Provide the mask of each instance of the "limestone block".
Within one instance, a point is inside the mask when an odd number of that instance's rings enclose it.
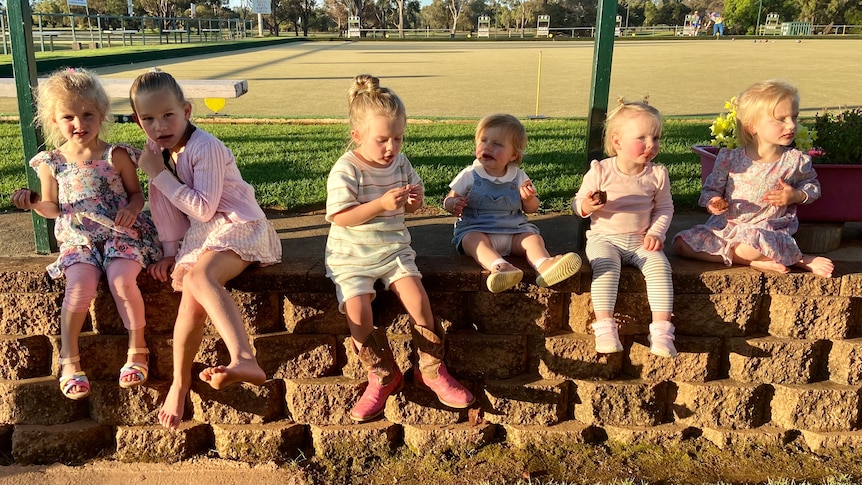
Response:
[[[411,377],[400,391],[393,394],[387,399],[384,414],[388,421],[399,424],[422,425],[450,425],[467,420],[468,410],[451,408],[440,403],[433,391],[423,386],[418,385]],[[480,386],[473,386],[472,393]]]
[[[538,357],[537,367],[539,375],[546,379],[610,379],[618,375],[622,366],[623,353],[605,354],[598,354],[595,350],[595,340],[593,336],[575,333],[563,333],[538,340],[535,346],[535,350],[530,354]]]
[[[333,335],[319,334],[297,335],[285,333],[278,333],[254,337],[254,346],[258,363],[263,369],[268,377],[275,379],[294,378],[309,378],[320,377],[331,374],[336,366],[336,339]]]
[[[468,256],[459,257],[453,247],[452,256],[431,256],[417,255],[417,265],[422,273],[422,281],[423,285],[429,293],[438,291],[457,292],[487,291],[485,280],[488,272],[484,271]],[[412,238],[417,241],[421,236],[414,227],[410,229]],[[448,239],[445,243],[449,243]]]
[[[759,338],[731,338],[726,341],[729,355],[729,378],[740,382],[802,384],[819,380],[818,372],[826,362],[828,347],[827,342],[823,341],[779,338],[775,337],[763,337]]]
[[[53,377],[40,377],[29,379],[12,381],[8,380],[0,380],[0,423],[11,424],[46,425],[57,425],[79,420],[87,417],[87,399],[73,400],[66,398],[61,394],[57,378]]]
[[[341,345],[338,345],[337,349],[340,355],[339,362],[343,363],[341,371],[344,376],[353,379],[366,380],[368,369],[365,369],[359,360],[357,352],[353,349],[352,338],[348,335],[341,338]],[[393,353],[395,361],[402,373],[406,373],[412,368],[414,356],[411,336],[400,334],[388,334],[387,338]]]
[[[352,459],[361,459],[365,457],[376,457],[389,455],[401,443],[402,431],[400,426],[384,420],[380,420],[367,423],[346,426],[342,425],[332,425],[328,426],[310,425],[311,435],[315,456],[343,464]]]
[[[633,342],[628,352],[629,359],[623,363],[623,372],[627,375],[653,382],[671,380],[675,381],[704,382],[716,379],[719,372],[721,353],[721,339],[705,337],[701,338],[679,336],[675,337],[675,346],[680,354],[674,359],[653,355],[650,351],[648,341],[640,338]]]
[[[172,352],[173,338],[169,335],[157,335],[147,334],[146,338],[150,352],[149,357],[149,373],[150,379],[163,380],[171,381],[173,377],[173,357]]]
[[[242,425],[216,424],[212,425],[216,450],[221,458],[252,463],[261,463],[272,462],[281,463],[298,458],[303,455],[303,450],[308,444],[306,438],[307,433],[306,426],[292,423],[288,421],[279,421],[275,423]]]
[[[730,429],[723,429],[706,427],[702,428],[702,436],[706,439],[722,449],[739,449],[752,446],[776,447],[780,447],[793,440],[794,435],[786,430],[778,427],[766,424],[753,429],[744,429],[740,430]]]
[[[99,455],[112,447],[112,429],[89,420],[81,420],[66,424],[46,426],[42,425],[16,425],[13,434],[12,456],[17,464],[52,464],[57,462],[71,464],[80,464]]]
[[[862,339],[853,339],[851,340],[837,340],[832,342],[832,346],[829,352],[828,361],[828,365],[829,379],[834,382],[847,385],[855,385],[862,384]]]
[[[59,335],[60,331],[59,323],[60,311],[63,295],[60,291],[50,293],[0,293],[0,334],[11,335]]]
[[[486,291],[471,293],[469,297],[469,320],[479,331],[490,334],[545,334],[560,329],[563,323],[564,295],[551,290],[537,289],[528,293],[514,292],[506,292],[495,294]]]
[[[522,335],[488,335],[472,333],[447,334],[445,362],[447,367],[454,376],[468,378],[501,379],[510,378],[525,372],[527,361],[527,338]]]
[[[477,450],[494,441],[497,429],[496,425],[484,423],[473,426],[467,423],[445,426],[403,425],[404,442],[413,453],[437,455],[452,452],[456,453]]]
[[[116,433],[117,459],[124,462],[141,462],[145,463],[158,462],[173,463],[189,459],[196,455],[202,454],[213,447],[214,442],[212,429],[208,425],[192,421],[184,421],[177,430],[170,430],[161,426],[148,426],[134,427],[118,426]]]
[[[285,397],[290,417],[298,424],[313,424],[321,426],[348,425],[353,423],[349,416],[349,411],[356,403],[367,385],[367,381],[350,379],[336,376],[312,379],[303,379],[285,380]]]
[[[279,379],[270,379],[260,386],[243,383],[235,384],[221,390],[216,390],[204,382],[197,380],[193,382],[190,397],[194,412],[194,419],[206,423],[231,424],[260,424],[284,418],[284,392],[283,381]]]
[[[403,304],[393,291],[379,291],[372,303],[372,308],[375,326],[379,328],[385,328],[390,335],[411,335],[412,322]],[[462,326],[465,321],[467,294],[451,292],[434,292],[433,297],[429,294],[433,316],[440,327],[451,332],[456,327],[456,322]]]
[[[314,333],[345,334],[349,333],[348,323],[344,315],[339,312],[337,299],[333,293],[312,293],[303,292],[299,293],[291,293],[284,295],[283,302],[285,326],[288,332],[296,334]]]
[[[818,297],[833,297],[841,294],[842,281],[841,278],[824,278],[816,276],[809,272],[792,272],[787,274],[782,275],[775,273],[764,273],[764,291],[769,294],[776,295]]]
[[[256,335],[273,332],[279,332],[285,329],[281,304],[281,295],[270,291],[244,292],[233,290],[231,295],[238,305],[245,325],[249,335]]]
[[[0,293],[30,292],[37,293],[62,292],[65,287],[65,279],[55,280],[49,277],[45,268],[56,260],[56,256],[46,255],[48,256],[20,257],[5,257],[0,260]]]
[[[776,336],[799,339],[816,339],[837,340],[849,338],[851,330],[851,297],[801,296],[771,295],[769,334]]]
[[[608,441],[620,443],[627,445],[641,445],[648,444],[656,446],[677,445],[695,436],[698,432],[694,428],[674,423],[666,423],[654,426],[621,426],[607,425],[603,426]]]
[[[816,452],[840,449],[844,449],[857,450],[862,448],[862,431],[830,432],[825,432],[805,430],[801,430],[802,435],[811,452]]]
[[[305,291],[326,293],[334,295],[335,290],[333,285],[329,279],[325,277],[325,270],[322,259],[323,253],[312,255],[291,253],[290,240],[286,239],[282,242],[287,244],[285,248],[283,262],[263,267],[257,266],[247,269],[227,284],[229,289],[244,292],[275,292],[288,293]]]
[[[88,398],[91,418],[100,424],[105,425],[142,426],[158,424],[158,413],[170,386],[170,381],[157,381],[151,379],[142,385],[127,389],[120,388],[116,380],[108,381],[91,381],[91,392]]]
[[[673,279],[676,294],[715,294],[728,293],[747,294],[751,293],[756,294],[762,293],[763,285],[763,273],[749,267],[739,266],[730,267],[672,256],[669,259],[673,267]]]
[[[532,376],[522,376],[507,380],[486,381],[484,394],[490,406],[485,410],[484,417],[487,422],[499,424],[532,425],[553,425],[565,419],[566,411],[568,407],[569,385],[568,381],[538,379]]]
[[[530,425],[525,426],[521,425],[503,424],[506,439],[506,443],[517,448],[535,448],[550,449],[557,448],[566,449],[574,445],[600,442],[603,438],[602,434],[598,428],[584,424],[574,420],[568,420],[550,426]]]
[[[752,429],[766,423],[766,407],[769,400],[769,385],[742,383],[730,380],[721,380],[704,383],[696,383],[676,382],[677,388],[672,405],[673,414],[676,422],[688,426],[738,429]]]
[[[640,380],[612,381],[605,382],[581,380],[574,381],[576,390],[574,418],[583,423],[599,425],[636,426],[654,426],[664,421],[667,407],[667,383],[653,383]]]
[[[14,426],[9,424],[0,424],[0,452],[11,456],[12,446],[12,438]]]
[[[181,292],[175,292],[168,288],[163,291],[156,293],[142,293],[144,301],[146,321],[147,321],[146,331],[148,336],[162,334],[171,335],[175,324],[181,296]]]
[[[862,297],[862,272],[857,270],[847,274],[844,274],[841,278],[841,288],[840,295],[842,296],[857,297]]]
[[[679,294],[674,297],[674,322],[677,327],[677,335],[724,337],[732,337],[764,332],[766,324],[761,322],[761,317],[763,304],[761,295],[756,293],[752,294],[734,293],[721,293],[717,294]]]
[[[51,361],[53,357],[52,348],[48,339],[43,336],[12,336],[0,335],[0,379],[14,380],[19,379],[25,379],[49,375],[51,370]]]
[[[772,422],[779,426],[789,429],[830,432],[831,431],[851,431],[857,429],[860,422],[860,401],[862,394],[862,387],[841,385],[826,381],[811,384],[797,385],[782,385],[776,384],[772,401]]]

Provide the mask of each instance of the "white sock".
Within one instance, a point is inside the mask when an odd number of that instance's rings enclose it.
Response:
[[[541,257],[543,258],[539,258],[533,265],[536,270],[538,270],[544,262],[552,258],[545,257]]]
[[[499,258],[492,262],[491,267],[490,269],[493,270],[497,265],[502,264],[509,264],[507,263],[509,262],[502,258]]]

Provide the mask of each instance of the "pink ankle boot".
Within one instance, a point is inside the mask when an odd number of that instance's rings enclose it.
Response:
[[[350,416],[354,421],[363,422],[376,418],[383,413],[388,396],[401,389],[403,382],[403,375],[395,362],[391,349],[385,335],[382,330],[377,329],[369,335],[358,351],[359,360],[367,370],[368,384],[362,396],[350,411]]]

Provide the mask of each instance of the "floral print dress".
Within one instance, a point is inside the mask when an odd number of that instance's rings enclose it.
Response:
[[[741,244],[751,245],[765,256],[785,266],[790,266],[799,262],[802,254],[792,236],[798,229],[795,204],[776,208],[763,201],[765,194],[778,186],[780,178],[794,188],[802,190],[808,197],[806,202],[812,202],[820,197],[820,185],[809,156],[796,149],[786,149],[779,159],[770,163],[753,162],[746,154],[744,146],[732,150],[722,149],[717,156],[714,168],[704,183],[698,204],[705,208],[713,197],[721,197],[729,202],[729,209],[723,214],[710,216],[706,223],[678,233],[675,238],[680,238],[695,251],[722,256],[726,265],[731,265],[733,248]]]
[[[138,151],[131,147],[120,145],[109,145],[101,159],[78,162],[68,162],[58,150],[40,152],[30,162],[30,166],[38,172],[40,164],[48,164],[58,184],[58,200],[61,214],[55,220],[55,236],[60,245],[58,259],[46,268],[52,278],[62,277],[65,268],[78,263],[87,263],[104,270],[113,258],[135,259],[144,267],[161,259],[162,253],[155,227],[148,214],[140,213],[132,227],[114,226],[114,221],[119,210],[128,205],[128,198],[119,174],[114,168],[112,156],[114,148],[126,150],[134,162]]]

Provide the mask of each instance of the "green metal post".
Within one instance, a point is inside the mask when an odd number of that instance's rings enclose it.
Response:
[[[32,190],[41,191],[38,176],[26,163],[35,156],[43,145],[43,137],[40,129],[34,125],[35,107],[32,89],[37,85],[37,74],[32,33],[32,19],[30,6],[28,0],[12,0],[8,5],[10,38],[11,42],[13,70],[18,99],[18,105],[24,153],[24,168],[27,174],[28,185]],[[36,252],[40,254],[47,254],[57,250],[56,240],[53,233],[54,221],[46,219],[31,211],[34,229]]]
[[[590,92],[588,120],[587,151],[587,163],[595,159],[603,159],[603,146],[602,139],[603,125],[607,114],[609,91],[616,25],[617,0],[598,0],[597,13],[597,25],[594,44],[593,69]],[[588,221],[582,219],[580,224],[577,245],[580,250],[585,249],[585,233],[588,226]]]

